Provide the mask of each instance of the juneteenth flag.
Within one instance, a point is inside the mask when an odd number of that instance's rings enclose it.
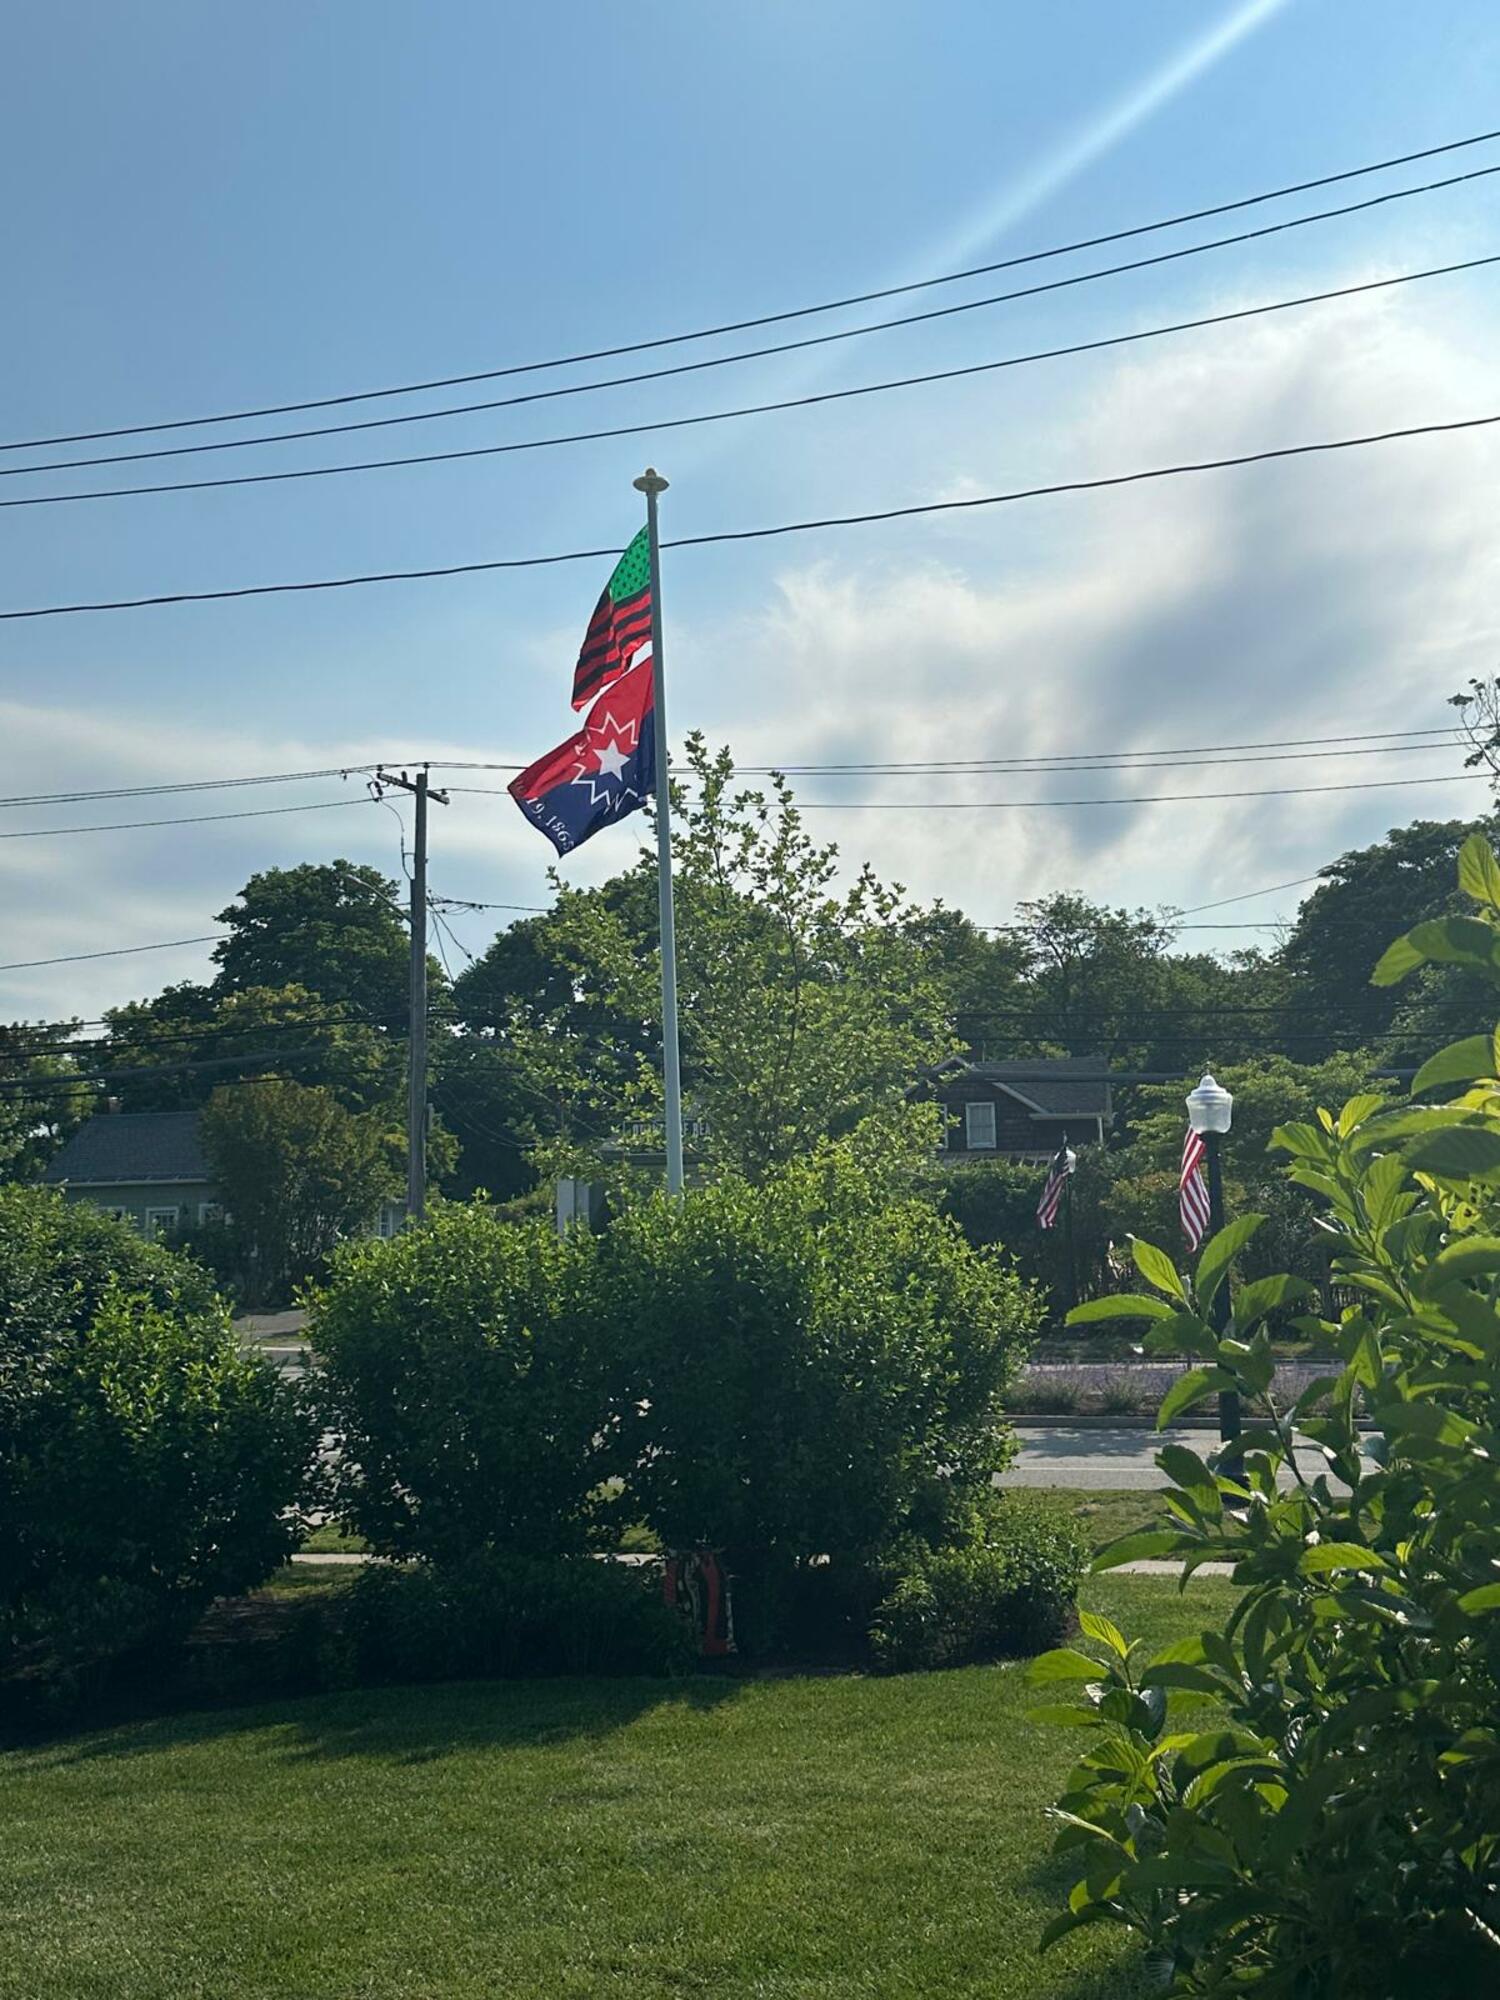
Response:
[[[649,648],[651,635],[651,603],[649,530],[643,527],[621,556],[594,610],[576,665],[572,701],[575,710],[581,710],[587,702],[631,669],[643,649]]]
[[[653,665],[649,657],[610,684],[598,698],[580,731],[525,769],[507,788],[522,810],[563,855],[582,844],[598,829],[643,807],[655,785]]]

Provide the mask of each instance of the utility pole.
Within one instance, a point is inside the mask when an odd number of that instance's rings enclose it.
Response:
[[[422,766],[413,779],[403,770],[399,775],[378,770],[371,786],[378,798],[383,788],[401,789],[414,797],[414,851],[410,882],[410,948],[407,1147],[408,1167],[406,1210],[408,1222],[421,1220],[425,1212],[427,1133],[427,892],[428,802],[449,803],[447,792],[430,790],[428,767]]]

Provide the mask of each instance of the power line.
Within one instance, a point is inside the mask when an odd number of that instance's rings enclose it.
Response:
[[[1408,751],[1434,755],[1448,749],[1448,743],[1419,742],[1366,747],[1203,757],[1185,755],[1174,759],[1150,752],[1128,761],[1057,762],[1027,759],[1006,759],[857,766],[808,764],[765,767],[741,767],[737,775],[775,775],[785,777],[846,778],[864,780],[924,777],[973,778],[1000,775],[1100,775],[1180,769],[1210,770],[1248,764],[1397,755]],[[456,795],[501,796],[495,788],[451,784],[449,790]],[[486,767],[501,770],[525,768],[517,765]]]
[[[32,960],[0,964],[0,972],[57,965],[217,942],[219,934],[174,940]]]
[[[326,1050],[315,1047],[293,1050],[260,1050],[237,1055],[202,1058],[107,1072],[81,1070],[71,1077],[34,1079],[19,1077],[0,1078],[0,1096],[31,1095],[54,1088],[72,1088],[81,1083],[107,1087],[113,1083],[154,1079],[168,1074],[202,1071],[261,1062],[283,1063],[315,1057],[326,1058]]]
[[[226,813],[165,818],[134,822],[106,823],[0,832],[0,840],[163,827],[262,817],[372,804],[376,802],[366,798],[350,798],[274,808],[265,808]]]
[[[876,811],[916,811],[1019,810],[1188,802],[1204,805],[1226,800],[1368,790],[1480,780],[1489,775],[1478,771],[1416,778],[1376,780],[1320,785],[1300,785],[1253,790],[1218,790],[1188,794],[1013,800],[797,800],[795,810]],[[503,788],[449,787],[454,793],[498,797],[510,796]]]
[[[1182,910],[1180,914],[1185,916],[1228,906],[1235,903],[1292,888],[1304,886],[1322,879],[1319,874],[1309,877],[1301,878],[1205,903]]]
[[[1434,747],[1426,738],[1457,739],[1458,732],[1450,725],[1438,727],[1202,746],[1101,752],[1071,751],[995,759],[895,762],[868,765],[808,763],[738,767],[738,775],[816,775],[847,771],[961,771],[1003,767],[1048,769],[1059,764],[1079,763],[1094,767],[1124,755],[1139,759],[1196,758],[1236,752],[1375,743],[1401,750]],[[353,764],[274,773],[162,782],[147,785],[0,797],[0,809],[172,794],[306,781],[327,777],[359,775],[383,766]],[[523,764],[486,761],[454,761],[405,758],[383,760],[384,767],[427,763],[432,770],[520,771]],[[429,899],[466,907],[532,909],[547,907],[506,904],[465,904],[461,898]],[[1327,754],[1373,754],[1354,750],[1344,753],[1330,749]]]
[[[1157,326],[962,366],[721,410],[524,440],[320,466],[0,499],[0,508],[19,508],[277,483],[485,458],[676,430],[802,408],[980,375],[1135,344],[1481,268],[1500,262],[1500,254],[1486,256]],[[245,448],[494,410],[545,396],[555,397],[657,377],[627,378],[405,416],[224,442],[0,469],[0,478]],[[730,356],[687,365],[698,370],[781,350],[769,348],[748,356]],[[842,340],[870,328],[822,338]],[[1059,282],[1076,285],[1082,277]],[[1482,171],[1500,173],[1500,166]]]
[[[662,542],[662,548],[676,549],[755,540],[1007,504],[1039,498],[1120,488],[1156,480],[1357,448],[1418,437],[1451,434],[1500,424],[1500,413],[1408,426],[1343,438],[1270,448],[1214,459],[1179,463],[1121,474],[1061,482],[976,497],[912,504],[888,509],[682,537]],[[0,611],[0,621],[6,621],[349,588],[387,582],[425,580],[461,575],[527,569],[617,558],[621,552],[617,545],[528,557],[495,559],[424,568],[189,592],[174,592],[124,600],[101,600]]]
[[[1500,137],[1497,129],[1209,206],[934,277],[845,296],[841,298],[640,341],[490,369],[409,382],[376,389],[199,416],[0,443],[0,451],[14,451],[209,426],[408,395],[604,360],[791,321],[1017,268],[1198,221],[1484,144]]]
[[[378,769],[376,764],[326,767],[310,770],[168,782],[139,786],[67,791],[0,798],[0,808],[63,804],[105,799],[128,798],[298,782],[329,777],[346,778]]]

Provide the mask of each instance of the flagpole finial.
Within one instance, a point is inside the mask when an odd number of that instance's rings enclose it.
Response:
[[[669,482],[652,468],[648,466],[645,472],[632,482],[635,489],[649,495],[659,494],[668,488]]]

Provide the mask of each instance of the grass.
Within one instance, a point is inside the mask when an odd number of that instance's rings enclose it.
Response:
[[[1149,1527],[1162,1525],[1165,1520],[1161,1492],[1142,1489],[1046,1489],[1057,1502],[1066,1506],[1083,1529],[1092,1548],[1096,1550],[1129,1533]]]
[[[311,1531],[304,1539],[300,1547],[303,1553],[327,1554],[332,1553],[361,1553],[367,1551],[369,1545],[363,1537],[348,1534],[334,1523],[326,1523]]]
[[[920,1676],[495,1683],[368,1691],[133,1724],[11,1754],[0,1763],[0,1995],[6,2000],[585,2000],[679,2000],[690,1993],[764,2000],[1127,2000],[1139,1990],[1121,1937],[1088,1930],[1039,1962],[1033,1942],[1059,1895],[1043,1814],[1079,1745],[1074,1733],[1029,1724],[1025,1667],[1020,1665]],[[1157,1644],[1223,1619],[1230,1587],[1200,1578],[1182,1600],[1170,1580],[1109,1576],[1087,1586],[1088,1601]]]

